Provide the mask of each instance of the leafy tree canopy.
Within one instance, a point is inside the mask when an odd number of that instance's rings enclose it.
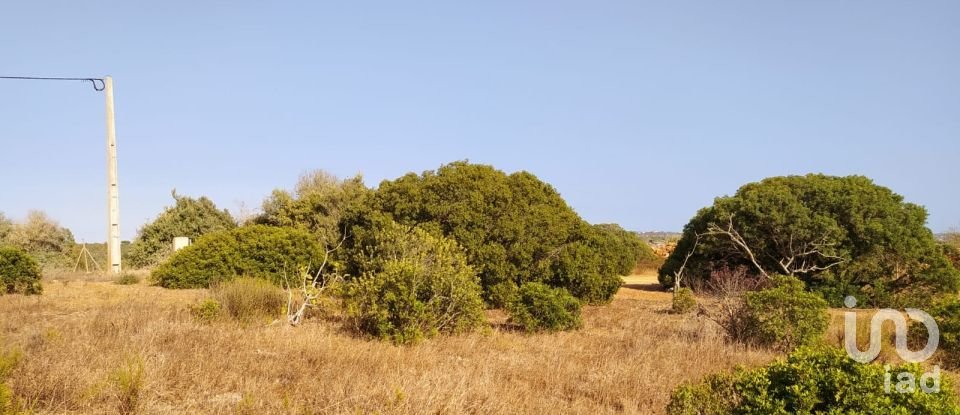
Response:
[[[335,245],[342,238],[342,231],[339,226],[343,213],[351,206],[362,198],[368,191],[360,175],[341,180],[329,173],[322,170],[318,170],[301,176],[293,192],[280,189],[274,190],[270,197],[265,200],[262,207],[263,213],[254,219],[254,223],[274,226],[297,227],[314,233],[320,241],[329,246]]]
[[[128,257],[131,264],[136,267],[154,266],[169,257],[173,250],[173,238],[178,237],[188,237],[194,240],[205,234],[218,231],[236,228],[236,222],[227,210],[219,210],[213,202],[206,197],[194,198],[179,195],[173,190],[174,205],[165,209],[153,222],[145,225],[140,229],[136,238],[130,247]]]
[[[706,281],[713,271],[725,267],[749,266],[757,275],[785,274],[801,278],[811,288],[822,292],[830,303],[839,304],[846,295],[855,295],[866,301],[862,304],[884,305],[920,303],[939,293],[956,292],[960,283],[960,274],[947,260],[932,233],[925,225],[927,214],[923,207],[905,202],[901,196],[863,176],[836,177],[818,174],[803,176],[774,177],[743,186],[732,196],[717,198],[712,206],[702,209],[687,225],[675,251],[660,269],[659,276],[662,285],[672,285],[689,252],[693,251],[684,268],[684,281]]]

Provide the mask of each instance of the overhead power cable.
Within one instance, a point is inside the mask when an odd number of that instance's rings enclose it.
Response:
[[[103,78],[87,78],[65,77],[44,77],[22,76],[0,76],[0,79],[21,80],[35,80],[58,81],[88,81],[92,83],[95,90],[98,91],[103,91],[105,87]]]

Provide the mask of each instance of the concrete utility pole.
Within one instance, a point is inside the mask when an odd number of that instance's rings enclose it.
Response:
[[[107,159],[108,185],[108,220],[107,249],[110,272],[117,274],[121,273],[121,242],[119,224],[119,205],[116,139],[114,106],[112,77],[108,76],[103,79],[106,104]]]
[[[107,251],[109,267],[109,272],[116,274],[121,273],[121,243],[119,225],[119,204],[117,170],[117,158],[114,107],[112,78],[108,76],[104,78],[37,77],[33,76],[0,76],[1,80],[29,80],[52,81],[78,81],[91,82],[95,91],[104,91],[106,100],[107,153],[108,205],[108,218]]]

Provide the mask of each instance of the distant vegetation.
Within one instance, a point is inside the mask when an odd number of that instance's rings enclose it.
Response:
[[[10,246],[18,248],[26,252],[34,258],[42,268],[65,268],[70,265],[72,260],[71,255],[74,250],[75,244],[72,233],[42,211],[30,211],[23,222],[13,222],[0,213],[0,246]]]
[[[838,306],[846,295],[854,295],[864,304],[877,306],[926,304],[931,297],[956,293],[960,285],[960,273],[951,264],[929,229],[925,226],[927,214],[923,207],[905,202],[902,197],[862,176],[836,177],[821,175],[807,175],[770,178],[743,186],[732,196],[717,198],[712,206],[700,210],[686,226],[676,249],[659,271],[661,284],[672,286],[676,275],[683,269],[688,283],[694,285],[708,281],[716,270],[727,268],[745,268],[757,278],[767,279],[774,274],[784,274],[798,277],[833,304]]]

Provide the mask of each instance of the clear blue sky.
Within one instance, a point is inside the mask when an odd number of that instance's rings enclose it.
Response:
[[[321,167],[344,177],[362,171],[368,184],[460,159],[492,164],[507,171],[528,170],[554,185],[581,215],[593,222],[616,222],[635,230],[679,230],[697,209],[749,182],[769,176],[815,172],[867,175],[929,209],[931,227],[938,232],[960,224],[960,1],[830,1],[720,1],[246,2],[53,2],[19,1],[6,3],[0,12],[0,75],[83,76],[111,75],[115,77],[123,237],[129,240],[140,226],[172,202],[170,189],[189,195],[208,195],[224,208],[256,207],[273,187],[290,187],[301,172]],[[105,239],[105,196],[103,96],[82,83],[0,82],[0,211],[19,219],[31,208],[43,209],[88,242]]]

